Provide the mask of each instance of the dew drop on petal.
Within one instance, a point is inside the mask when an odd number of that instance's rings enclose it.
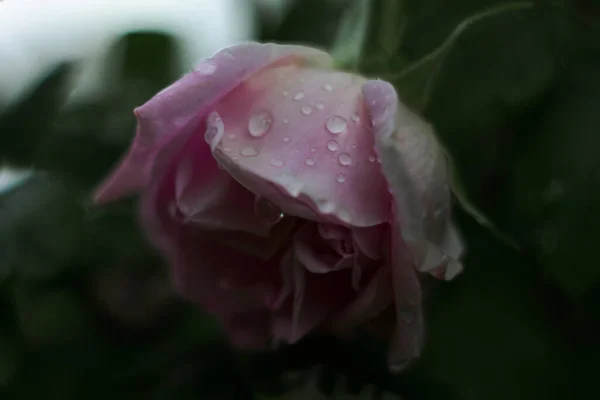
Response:
[[[351,120],[356,123],[358,123],[360,120],[359,114],[355,113],[351,116]]]
[[[287,119],[283,119],[283,121],[281,121],[285,124],[288,124],[289,122],[289,120]]]
[[[348,166],[352,164],[353,160],[349,153],[341,153],[339,157],[338,158],[338,162],[343,166]]]
[[[317,149],[313,147],[313,148],[310,149],[311,152],[314,153],[318,150]]]
[[[208,61],[204,61],[198,65],[193,69],[193,71],[201,75],[211,75],[216,71],[217,67],[214,63]]]
[[[336,115],[329,118],[326,123],[326,127],[329,132],[333,134],[339,134],[345,131],[345,130],[347,126],[346,120],[342,117]]]
[[[251,116],[248,123],[248,130],[251,136],[256,138],[264,136],[269,130],[271,126],[272,122],[272,117],[270,113],[264,111],[259,113],[258,113]]]
[[[224,132],[224,124],[220,116],[217,112],[211,112],[207,117],[207,127],[204,136],[206,142],[210,145],[213,150],[216,146]]]
[[[283,160],[279,159],[273,159],[270,161],[270,165],[276,167],[282,167],[286,164],[285,163]]]
[[[227,153],[231,152],[232,149],[229,147],[225,146],[224,148],[223,146],[223,151]]]
[[[288,91],[283,91],[282,94],[284,97],[287,97],[289,93]]]
[[[290,142],[290,138],[288,136],[284,136],[282,140],[283,140],[284,143],[286,143]]]
[[[325,91],[330,92],[334,91],[333,90],[333,86],[330,84],[324,84],[322,87]]]
[[[336,181],[339,183],[344,183],[346,181],[346,177],[345,176],[340,174],[336,177]]]
[[[302,99],[303,97],[304,99],[304,92],[300,91],[298,92],[294,95],[293,99],[297,101]]]
[[[331,151],[337,151],[339,148],[339,143],[334,140],[332,140],[327,143],[327,149]]]
[[[313,159],[309,158],[308,157],[305,161],[305,164],[309,166],[313,166],[315,163]]]
[[[315,107],[319,110],[323,110],[324,108],[324,103],[319,101],[320,102],[315,103]]]
[[[368,158],[369,162],[375,162],[376,158],[373,156],[371,156]]]
[[[237,135],[235,133],[231,133],[227,135],[228,139],[232,139],[230,140],[236,139]]]
[[[254,203],[254,213],[258,218],[262,222],[266,224],[274,224],[280,221],[284,216],[282,210],[280,209],[270,201],[263,197],[257,196]]]
[[[302,115],[303,114],[309,116],[312,112],[312,107],[309,105],[303,105],[301,108]]]
[[[244,156],[245,157],[253,157],[258,155],[260,153],[259,152],[256,148],[251,146],[246,146],[248,147],[243,147],[240,151],[240,155]]]

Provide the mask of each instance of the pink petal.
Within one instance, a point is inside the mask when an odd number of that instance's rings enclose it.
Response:
[[[316,224],[306,224],[299,229],[294,238],[294,249],[296,257],[301,266],[310,272],[317,274],[322,274],[329,273],[352,267],[354,257],[351,255],[344,257],[337,254],[327,247],[331,246],[328,241],[319,237]]]
[[[284,268],[291,272],[290,276],[293,281],[293,298],[274,313],[273,328],[273,334],[276,339],[285,341],[293,344],[325,322],[328,316],[345,304],[352,298],[354,292],[349,284],[343,284],[350,281],[350,270],[327,274],[313,274],[305,271],[291,251]]]
[[[248,43],[230,47],[203,61],[192,71],[156,95],[148,102],[134,111],[139,123],[135,139],[128,153],[117,169],[96,192],[95,200],[100,203],[113,200],[140,190],[148,183],[153,166],[153,161],[158,152],[175,137],[181,135],[189,135],[206,115],[209,109],[224,96],[242,82],[262,69],[274,63],[331,66],[332,60],[330,56],[318,50],[300,46],[286,46],[271,44]]]
[[[239,231],[265,237],[270,231],[272,224],[259,218],[254,211],[256,196],[241,186],[225,171],[219,168],[212,155],[209,147],[200,135],[194,135],[189,140],[178,161],[175,179],[175,185],[176,205],[184,221],[205,229],[233,232]]]
[[[293,66],[280,66],[266,69],[235,89],[218,104],[216,111],[223,120],[225,133],[215,147],[214,156],[240,183],[253,192],[268,198],[287,214],[319,222],[356,227],[373,226],[389,220],[390,198],[385,180],[376,161],[373,140],[360,89],[364,79],[351,74],[314,68],[300,68]]]
[[[419,179],[420,158],[407,153],[407,148],[428,159],[427,143],[423,144],[421,136],[424,124],[413,114],[402,107],[399,115],[399,106],[394,88],[388,83],[380,81],[370,81],[362,88],[374,131],[376,147],[381,159],[381,166],[395,200],[394,207],[395,220],[392,224],[389,247],[389,251],[396,310],[396,326],[389,356],[390,368],[397,371],[406,367],[411,360],[420,355],[423,333],[420,285],[414,267],[419,264],[419,258],[424,254],[423,249],[427,244],[422,222],[423,214],[420,192],[424,185]],[[418,145],[411,144],[414,140]]]
[[[336,315],[332,324],[334,330],[339,332],[350,331],[362,324],[376,317],[387,309],[394,302],[394,293],[392,285],[392,278],[391,269],[387,267],[380,267],[364,289],[358,295],[355,299],[340,312]]]
[[[431,126],[399,102],[395,90],[391,84],[381,81],[368,81],[362,89],[372,122],[375,136],[375,147],[381,159],[381,168],[394,198],[395,219],[400,229],[399,234],[412,253],[414,266],[421,271],[431,271],[435,266],[439,266],[448,259],[452,259],[452,277],[462,268],[458,266],[463,247],[450,218],[449,165],[446,155],[434,136]]]
[[[169,204],[175,201],[175,174],[177,170],[177,163],[173,162],[149,185],[142,198],[142,220],[150,239],[163,253],[171,268],[175,285],[179,292],[204,310],[224,320],[238,313],[264,309],[265,297],[274,296],[281,285],[277,264],[278,257],[275,253],[268,261],[237,250],[215,239],[215,233],[202,230],[192,225],[184,225],[169,212]],[[247,236],[237,236],[236,241],[243,241]],[[274,238],[262,238],[263,242]]]

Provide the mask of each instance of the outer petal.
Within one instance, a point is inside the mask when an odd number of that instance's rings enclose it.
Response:
[[[138,121],[138,126],[135,139],[127,155],[115,172],[96,192],[96,202],[106,202],[137,191],[144,187],[148,182],[156,154],[176,136],[190,134],[206,114],[208,109],[234,88],[260,70],[274,63],[319,65],[328,67],[332,65],[332,58],[322,51],[300,46],[286,46],[271,44],[248,43],[234,46],[219,52],[211,58],[204,60],[192,71],[170,86],[159,93],[145,104],[134,111]]]
[[[463,251],[462,242],[450,220],[449,165],[445,154],[435,137],[431,127],[405,106],[399,103],[393,85],[382,81],[368,81],[363,88],[365,99],[374,128],[376,149],[380,156],[382,171],[386,178],[395,202],[395,218],[400,230],[401,237],[413,254],[414,264],[418,270],[431,272],[436,271],[434,275],[439,275],[437,268],[448,265],[451,271],[445,274],[445,278],[453,278],[462,268],[459,261]]]
[[[390,367],[394,370],[400,370],[406,367],[411,360],[420,355],[423,332],[420,285],[414,267],[418,264],[422,249],[426,244],[422,221],[422,206],[418,193],[418,187],[411,169],[404,158],[405,154],[397,150],[394,136],[397,132],[396,120],[398,103],[396,93],[390,84],[378,80],[366,83],[363,90],[370,117],[372,121],[377,151],[380,156],[382,169],[388,181],[390,191],[394,197],[394,215],[395,219],[392,223],[387,264],[390,266],[395,300],[396,324],[389,356]]]
[[[313,68],[298,68],[290,66],[266,69],[235,89],[218,104],[216,109],[223,121],[225,133],[218,142],[212,142],[215,157],[240,183],[252,191],[270,199],[286,213],[319,222],[344,225],[350,227],[370,227],[390,220],[390,197],[374,153],[374,144],[361,93],[363,78],[350,74]]]

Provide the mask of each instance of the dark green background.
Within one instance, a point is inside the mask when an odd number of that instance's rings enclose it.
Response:
[[[126,54],[104,97],[64,107],[65,83],[74,64],[66,61],[51,71],[18,103],[0,110],[0,158],[6,165],[37,168],[33,178],[0,197],[0,398],[89,399],[272,399],[283,393],[282,373],[322,365],[322,390],[327,391],[341,375],[349,379],[351,392],[369,384],[411,400],[438,399],[560,399],[594,395],[600,356],[600,212],[600,5],[592,0],[537,2],[534,8],[499,13],[472,25],[444,51],[410,75],[399,77],[400,71],[438,48],[462,20],[500,2],[487,0],[406,0],[389,9],[392,0],[374,0],[359,69],[367,75],[393,80],[402,96],[430,119],[455,161],[457,171],[471,200],[517,247],[506,244],[457,205],[454,213],[468,245],[464,275],[451,283],[426,282],[427,344],[422,359],[401,376],[389,376],[384,363],[385,345],[366,337],[349,342],[314,336],[296,346],[263,355],[231,350],[213,322],[172,294],[163,263],[145,241],[135,222],[135,199],[100,208],[91,205],[90,192],[128,146],[136,125],[131,111],[176,78],[175,41],[160,33],[132,33],[122,39]],[[260,39],[330,47],[346,5],[341,1],[299,0],[280,26],[262,24]],[[424,87],[432,88],[424,99]]]

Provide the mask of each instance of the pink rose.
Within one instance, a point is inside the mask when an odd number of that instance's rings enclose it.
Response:
[[[432,133],[431,127],[399,102],[393,85],[333,69],[333,59],[322,51],[300,46],[251,43],[230,47],[203,61],[192,71],[134,111],[138,121],[137,135],[124,161],[97,192],[97,202],[106,202],[134,192],[142,192],[142,217],[147,234],[169,261],[178,290],[202,309],[218,317],[233,342],[241,346],[261,346],[270,339],[293,343],[317,328],[343,334],[361,326],[387,326],[383,333],[391,338],[390,365],[399,369],[419,354],[424,330],[418,270],[449,280],[461,271],[462,244],[450,219],[449,168],[447,158]]]

